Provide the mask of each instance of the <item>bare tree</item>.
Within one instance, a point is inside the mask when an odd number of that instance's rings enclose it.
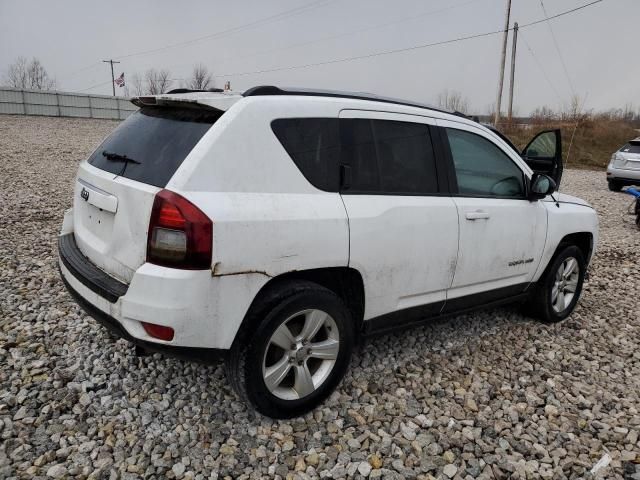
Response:
[[[146,86],[145,93],[148,94],[155,95],[165,93],[169,90],[172,82],[169,71],[165,69],[158,70],[150,69],[145,72],[145,78]]]
[[[9,66],[6,74],[4,80],[10,87],[23,89],[27,88],[28,82],[27,76],[28,62],[25,57],[20,56]]]
[[[55,80],[50,77],[42,64],[37,58],[33,58],[29,63],[25,57],[18,57],[9,67],[4,81],[11,87],[23,89],[48,90],[54,89],[56,84]]]
[[[450,91],[446,89],[438,95],[438,106],[445,109],[456,111],[463,113],[467,113],[469,109],[469,103],[467,98],[463,96],[460,92],[454,90]]]
[[[588,113],[583,110],[586,97],[581,97],[576,94],[572,95],[568,104],[564,106],[563,110],[560,115],[562,120],[567,121],[581,121],[588,117]]]
[[[170,89],[172,81],[169,77],[170,77],[170,73],[167,69],[163,69],[158,72],[157,77],[157,84],[159,92],[157,93],[166,93]]]
[[[191,76],[188,80],[187,87],[191,89],[198,90],[205,90],[213,86],[212,75],[204,64],[199,64],[194,67]]]
[[[551,122],[557,119],[557,115],[555,111],[551,108],[547,106],[541,106],[543,107],[538,107],[532,112],[531,117],[535,124],[546,124]]]
[[[134,95],[139,96],[144,95],[145,93],[144,83],[142,78],[140,74],[136,73],[131,77],[132,92],[133,90]]]
[[[30,80],[30,88],[38,90],[50,90],[55,88],[55,81],[50,78],[42,63],[34,57],[28,67],[28,76]]]
[[[634,120],[635,116],[635,109],[632,103],[628,102],[629,103],[626,103],[622,110],[622,119],[629,122]]]

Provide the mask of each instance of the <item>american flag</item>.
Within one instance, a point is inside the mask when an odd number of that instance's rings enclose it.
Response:
[[[124,87],[125,86],[124,71],[120,76],[115,79],[114,82],[117,86],[122,87]]]

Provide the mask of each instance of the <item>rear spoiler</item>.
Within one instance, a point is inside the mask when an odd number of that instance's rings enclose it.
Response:
[[[180,97],[164,94],[156,96],[141,96],[132,98],[131,102],[138,107],[151,106],[174,107],[196,109],[203,109],[221,112],[227,111],[232,105],[238,101],[241,97],[221,96],[221,98],[211,99],[213,98],[190,98]]]
[[[149,106],[165,106],[176,107],[199,108],[208,108],[215,109],[208,105],[200,103],[196,99],[175,98],[171,98],[159,96],[142,96],[138,97],[132,97],[131,102],[138,107]]]

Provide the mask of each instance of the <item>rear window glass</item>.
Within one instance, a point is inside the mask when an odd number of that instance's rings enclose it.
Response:
[[[213,124],[225,112],[214,112],[202,109],[145,107],[131,115],[104,141],[87,160],[91,165],[119,176],[163,188],[196,144]]]
[[[326,118],[290,118],[274,120],[271,125],[274,133],[295,164],[309,182],[317,188],[326,191],[338,191],[339,169],[338,164],[340,152],[340,143],[338,127],[338,119]]]
[[[631,142],[623,146],[620,150],[620,152],[627,153],[629,153],[640,154],[640,142],[634,141]]]

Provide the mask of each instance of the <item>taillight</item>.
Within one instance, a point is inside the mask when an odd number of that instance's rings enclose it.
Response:
[[[185,198],[168,190],[162,190],[155,197],[149,225],[147,249],[147,262],[163,266],[186,269],[207,269],[211,267],[212,253],[212,221],[200,210]]]

